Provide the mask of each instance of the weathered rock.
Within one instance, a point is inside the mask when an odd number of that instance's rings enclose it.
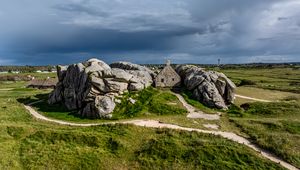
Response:
[[[141,90],[145,88],[144,84],[140,83],[130,83],[128,87],[128,90],[133,91],[137,91]]]
[[[58,82],[55,88],[52,92],[51,94],[50,92],[48,103],[51,104],[55,104],[61,102],[62,102],[63,98],[63,93],[62,95],[63,89],[63,84],[62,82]]]
[[[98,117],[111,118],[112,116],[111,112],[112,113],[115,107],[115,103],[114,102],[110,97],[106,96],[97,96],[95,100],[95,105],[98,116]]]
[[[115,107],[114,98],[120,94],[129,90],[135,90],[133,91],[141,90],[151,85],[153,81],[150,72],[150,70],[145,67],[130,63],[125,64],[121,64],[122,68],[115,68],[111,69],[111,67],[102,61],[97,59],[90,59],[83,63],[73,64],[69,66],[57,66],[57,72],[59,79],[56,87],[49,96],[48,102],[51,104],[62,102],[70,110],[78,110],[78,112],[82,117],[95,118],[109,118]]]
[[[137,101],[132,98],[130,98],[128,99],[131,104],[135,104],[136,102]]]
[[[131,79],[133,78],[133,75],[121,69],[117,68],[113,68],[112,70],[112,74],[114,78],[115,81],[126,82],[128,83],[130,80]]]
[[[113,80],[112,78],[105,78],[104,81],[106,86],[108,90],[108,91],[113,92],[118,92],[127,90],[128,85],[127,83],[114,81]]]
[[[62,81],[64,79],[66,72],[66,71],[68,67],[69,66],[65,66],[57,65],[56,69],[57,67],[57,74],[59,81]]]
[[[125,70],[136,70],[148,72],[152,77],[152,79],[154,79],[156,75],[153,71],[148,68],[147,67],[136,64],[135,64],[128,62],[118,62],[110,64],[111,68],[119,68]]]
[[[119,73],[119,77],[127,77],[122,79],[130,82],[129,87],[128,85],[128,90],[132,90],[134,91],[141,90],[150,86],[153,84],[153,80],[156,75],[155,73],[146,67],[131,63],[127,62],[119,62],[109,65],[113,68],[112,71],[114,75],[117,75],[117,71]],[[115,69],[123,69],[124,72],[122,73],[118,70],[113,70]],[[128,81],[129,76],[130,78],[129,80]],[[130,75],[132,76],[130,77],[129,75]]]
[[[213,107],[221,109],[228,109],[227,105],[232,103],[234,99],[234,91],[236,87],[233,82],[229,79],[222,73],[211,71],[206,71],[201,68],[194,66],[188,65],[177,66],[176,71],[181,77],[187,89],[192,91],[194,98],[206,105],[210,107]]]

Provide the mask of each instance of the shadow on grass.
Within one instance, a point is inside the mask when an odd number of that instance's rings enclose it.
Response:
[[[24,104],[28,104],[42,100],[47,100],[49,94],[36,94],[36,95],[32,97],[32,96],[20,98],[17,98],[17,101],[20,103]]]
[[[51,105],[47,102],[49,94],[37,94],[36,96],[30,97],[18,98],[17,100],[18,102],[26,105],[30,104],[40,113],[44,113],[42,114],[53,118],[69,120],[76,119],[89,119],[79,115],[77,110],[68,110],[64,105],[60,103]],[[35,103],[33,104],[30,103]]]

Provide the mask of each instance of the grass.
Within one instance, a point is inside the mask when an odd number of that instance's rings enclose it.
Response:
[[[300,94],[290,93],[292,92],[287,92],[272,90],[257,88],[256,87],[242,86],[243,87],[239,87],[236,89],[236,93],[240,95],[257,98],[267,100],[276,101],[284,99],[288,97],[295,97],[299,96],[300,98]]]
[[[163,129],[154,129],[138,127],[127,125],[107,125],[91,127],[72,127],[59,125],[37,120],[31,117],[29,113],[24,108],[22,103],[35,101],[46,97],[50,90],[24,89],[21,82],[11,90],[0,91],[0,169],[167,169],[171,168],[180,169],[282,169],[280,166],[261,157],[254,151],[248,148],[220,137],[192,132],[186,132]],[[181,107],[174,99],[173,95],[167,91],[148,89],[149,91],[144,94],[130,94],[131,96],[140,97],[145,101],[141,103],[143,110],[137,116],[142,116],[143,111],[150,110],[154,112],[149,106],[153,107],[158,104]],[[149,111],[150,115],[145,115],[150,118],[155,117],[166,121],[169,120],[190,126],[191,123],[185,119],[185,114],[153,113]],[[65,113],[62,106],[55,106],[51,108],[44,108],[50,112],[47,114]],[[157,107],[158,112],[166,108],[163,107]],[[200,126],[202,120],[197,120],[199,124],[195,124],[195,126]],[[46,105],[39,107],[41,112]]]
[[[242,105],[245,109],[245,111],[237,108],[232,108],[229,112],[232,121],[244,132],[249,135],[252,140],[260,146],[266,149],[271,151],[284,159],[298,167],[300,167],[300,115],[300,101],[281,101],[283,102],[268,103],[264,103],[256,102]]]
[[[257,156],[255,151],[222,138],[204,134],[192,132],[185,132],[163,129],[152,129],[137,127],[126,125],[108,125],[102,126],[83,128],[59,127],[54,129],[48,128],[38,129],[34,128],[30,129],[23,129],[21,134],[17,137],[20,166],[25,169],[125,169],[207,169],[283,169],[278,165],[270,162]]]
[[[286,68],[274,68],[270,69],[260,68],[251,69],[242,68],[238,69],[226,69],[218,70],[225,73],[229,78],[233,80],[235,84],[239,85],[242,81],[245,82],[251,82],[252,86],[255,87],[266,89],[284,91],[289,92],[300,93],[300,85],[299,87],[300,79],[300,69]]]
[[[159,90],[151,87],[136,93],[132,92],[133,93],[127,93],[123,96],[121,100],[123,102],[119,103],[113,113],[113,117],[118,119],[123,118],[129,118],[148,115],[154,114],[155,115],[181,114],[183,114],[187,112],[175,95],[173,94],[168,90]],[[136,101],[133,105],[130,101],[129,98],[131,98]]]
[[[47,99],[47,95],[42,96],[39,98],[34,97],[26,99],[28,101],[32,101],[37,100],[44,99],[44,101],[33,105],[37,111],[48,117],[56,119],[74,122],[98,122],[113,121],[123,119],[127,119],[141,117],[145,118],[150,117],[164,115],[183,115],[187,112],[175,95],[168,90],[158,90],[150,87],[139,92],[125,93],[122,98],[119,98],[122,102],[117,105],[114,111],[112,120],[104,120],[94,119],[96,120],[86,119],[78,116],[76,111],[69,111],[61,104],[49,105],[46,100]],[[130,98],[136,100],[135,104],[130,102]]]

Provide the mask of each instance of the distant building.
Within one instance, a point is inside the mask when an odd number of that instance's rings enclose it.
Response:
[[[155,86],[158,87],[171,87],[180,86],[181,80],[181,78],[171,66],[170,60],[167,60],[166,65],[158,74],[155,79]]]
[[[58,81],[56,78],[48,78],[44,80],[38,79],[33,79],[30,81],[29,82],[27,86],[27,88],[31,88],[46,89],[53,88],[53,89],[55,88]]]

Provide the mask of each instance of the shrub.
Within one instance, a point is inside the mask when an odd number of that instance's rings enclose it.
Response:
[[[242,79],[239,84],[238,86],[251,85],[256,85],[256,82],[252,81],[253,80]]]
[[[291,82],[290,81],[289,86],[300,86],[300,82]]]
[[[232,115],[230,116],[235,116],[242,117],[243,113],[243,110],[239,107],[233,104],[231,104],[228,109],[227,113],[230,114]]]

